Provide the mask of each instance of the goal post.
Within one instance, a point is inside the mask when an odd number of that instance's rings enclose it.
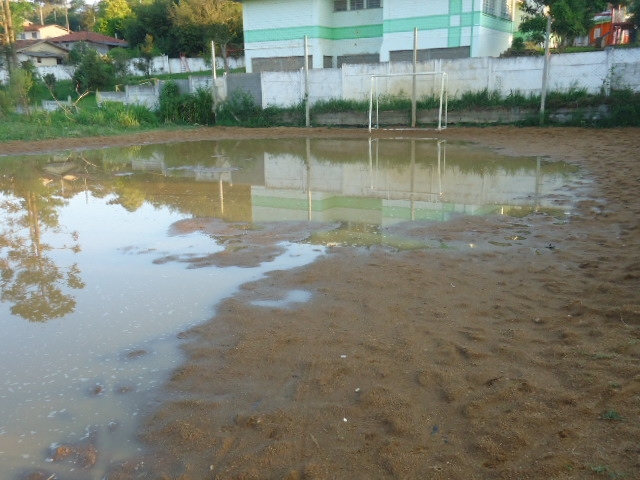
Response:
[[[380,109],[380,97],[387,99],[411,99],[412,105],[416,105],[416,98],[411,98],[412,96],[425,98],[430,96],[438,101],[437,130],[439,131],[447,128],[448,105],[448,77],[446,72],[423,72],[411,73],[402,73],[376,74],[371,75],[369,103],[369,132],[380,127],[381,120]],[[406,91],[413,92],[407,95]]]

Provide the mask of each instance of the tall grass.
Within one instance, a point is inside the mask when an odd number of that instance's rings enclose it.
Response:
[[[0,88],[0,141],[49,139],[53,138],[114,135],[160,128],[183,127],[187,125],[220,125],[250,127],[303,126],[305,115],[304,102],[288,108],[271,107],[261,108],[246,92],[236,92],[219,105],[214,115],[211,97],[209,91],[201,90],[191,95],[181,95],[175,82],[166,83],[161,94],[159,107],[155,112],[141,106],[107,102],[98,107],[93,94],[77,101],[77,94],[70,89],[70,83],[58,82],[53,90],[56,96],[64,100],[70,96],[73,104],[51,113],[34,109],[27,115],[14,113],[15,105],[5,88]],[[594,127],[640,126],[640,94],[629,90],[616,90],[607,96],[590,94],[583,89],[573,88],[563,92],[550,92],[547,97],[547,115],[558,109],[569,107],[578,112],[574,117],[573,124]],[[532,112],[530,124],[537,125],[540,96],[513,91],[506,95],[485,89],[474,92],[465,92],[448,100],[449,111],[515,108],[528,109]],[[312,115],[330,112],[367,112],[369,107],[369,100],[334,100],[315,103],[310,110]],[[380,97],[379,110],[411,111],[411,103],[408,98]],[[417,105],[419,109],[433,109],[439,107],[439,97],[432,96],[419,99]],[[51,91],[39,89],[31,95],[44,99],[52,99]]]

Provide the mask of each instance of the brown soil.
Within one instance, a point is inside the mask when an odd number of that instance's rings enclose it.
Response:
[[[331,248],[314,265],[291,271],[280,271],[245,286],[239,294],[221,304],[213,320],[183,335],[187,360],[162,390],[161,403],[141,427],[141,435],[155,453],[113,468],[106,478],[242,479],[275,478],[540,479],[639,478],[640,466],[640,130],[530,129],[500,127],[481,129],[454,128],[427,136],[480,143],[508,154],[542,155],[580,165],[594,192],[592,200],[582,200],[567,223],[545,216],[464,218],[448,224],[414,224],[394,227],[404,234],[424,239],[477,244],[477,249],[433,249],[400,252],[383,248]],[[127,137],[0,145],[0,153],[177,140],[290,136],[367,136],[367,131],[316,129],[243,130],[211,128]],[[252,307],[252,299],[284,298],[291,289],[311,291],[311,301],[282,308]],[[273,255],[265,238],[250,240],[249,245]],[[225,229],[214,222],[180,228]],[[274,242],[287,233],[267,229]],[[400,136],[425,136],[425,132],[405,131]],[[520,235],[526,240],[504,241]]]

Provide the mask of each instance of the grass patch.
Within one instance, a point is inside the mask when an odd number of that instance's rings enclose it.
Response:
[[[622,421],[623,417],[615,410],[608,410],[602,414],[601,417],[602,420],[615,421]]]
[[[93,94],[79,100],[72,81],[58,81],[47,83],[39,80],[28,94],[31,104],[38,105],[44,100],[70,100],[78,104],[52,113],[32,109],[29,115],[14,114],[11,93],[0,85],[0,141],[17,140],[33,140],[72,137],[116,135],[162,128],[182,128],[187,125],[216,125],[247,127],[305,126],[305,106],[303,102],[288,108],[274,107],[261,108],[246,92],[236,92],[220,104],[214,118],[209,91],[202,90],[190,95],[179,95],[176,87],[170,95],[161,96],[159,111],[151,111],[145,107],[108,103],[98,108]],[[547,96],[547,120],[556,109],[574,108],[573,125],[595,127],[640,126],[640,94],[629,89],[613,90],[608,96],[589,94],[585,89],[571,88],[562,92],[550,92]],[[540,104],[540,96],[514,91],[504,95],[499,92],[484,89],[474,92],[465,92],[448,100],[449,111],[523,108],[534,112],[529,120],[518,125],[538,125],[539,119],[537,114]],[[341,112],[368,112],[369,100],[340,100],[334,99],[315,103],[310,110],[311,115]],[[378,107],[380,111],[411,111],[410,98],[380,96]],[[417,109],[426,110],[439,108],[439,97],[429,96],[417,100]],[[186,78],[197,73],[185,72],[156,76],[163,79]],[[197,74],[210,75],[209,71]]]

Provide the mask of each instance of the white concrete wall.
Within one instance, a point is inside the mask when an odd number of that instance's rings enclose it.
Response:
[[[304,98],[304,76],[301,71],[293,71],[291,72],[262,72],[261,81],[263,108],[270,106],[276,106],[289,107],[300,103]]]
[[[183,68],[183,64],[180,58],[170,58],[166,56],[160,56],[152,59],[151,66],[151,74],[163,74],[187,72],[199,72],[211,70],[211,66],[206,63],[205,59],[201,58],[185,58],[188,69]],[[45,74],[53,74],[57,80],[69,80],[73,77],[76,67],[72,65],[53,65],[51,66],[37,66],[37,70],[42,78]],[[128,62],[128,74],[135,76],[140,76],[141,72],[136,66],[136,62],[144,60],[136,57]],[[245,60],[242,56],[241,58],[228,58],[229,69],[243,69]],[[224,66],[224,59],[221,57],[216,57],[216,68],[221,70]],[[4,83],[4,79],[9,77],[5,69],[0,69],[0,82]]]
[[[448,89],[450,98],[464,93],[484,90],[499,91],[503,96],[515,91],[527,95],[540,93],[544,57],[527,57],[499,58],[486,57],[449,60],[435,60],[418,64],[418,72],[446,72],[448,76]],[[629,88],[640,92],[640,49],[609,49],[605,51],[556,55],[551,55],[549,86],[550,91],[566,91],[572,88],[585,88],[589,93],[598,94],[612,79],[618,88]],[[393,73],[410,73],[413,67],[410,63],[383,63],[368,65],[345,65],[340,69],[328,69],[310,70],[310,100],[312,104],[320,100],[339,99],[368,100],[370,93],[371,75]],[[263,105],[290,106],[302,101],[304,94],[304,71],[295,72],[271,72],[263,74]],[[380,94],[396,95],[403,91],[407,96],[411,91],[411,78],[407,77],[377,79]],[[418,95],[430,95],[439,88],[434,77],[423,77],[418,80]]]

